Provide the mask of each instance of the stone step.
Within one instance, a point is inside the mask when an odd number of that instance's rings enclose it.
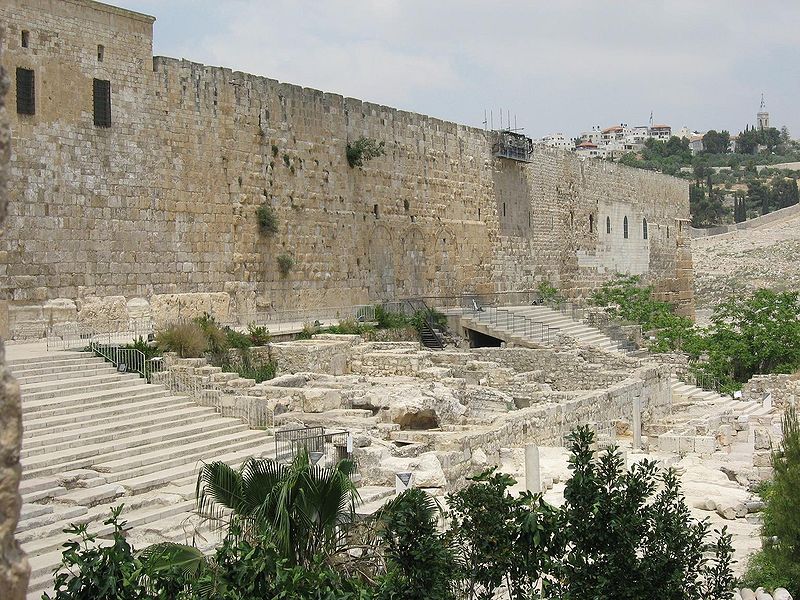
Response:
[[[130,403],[124,402],[124,398],[120,398],[120,402],[100,409],[71,413],[63,415],[23,421],[24,429],[28,432],[45,429],[47,433],[52,433],[58,427],[70,429],[70,428],[81,427],[86,423],[99,424],[119,420],[120,416],[124,416],[132,412],[138,416],[147,411],[148,414],[162,412],[176,402],[186,402],[183,397],[168,396],[165,391],[154,391],[149,393],[145,399]]]
[[[66,388],[33,392],[26,392],[21,389],[21,394],[24,399],[31,402],[40,402],[44,400],[50,400],[56,404],[69,396],[84,395],[91,393],[98,393],[106,391],[113,391],[125,385],[135,385],[138,383],[145,384],[144,380],[135,375],[128,375],[116,376],[115,374],[116,381],[113,380],[100,383],[95,383],[81,386],[77,385]],[[23,410],[25,403],[23,402]]]
[[[117,385],[121,380],[136,379],[140,378],[138,374],[130,373],[120,374],[115,371],[88,376],[78,376],[65,379],[40,382],[20,386],[20,390],[23,397],[32,397],[37,396],[43,398],[63,395],[65,391],[76,389],[85,389],[104,384]],[[43,395],[48,392],[54,392],[49,396]]]
[[[160,448],[208,437],[208,432],[219,433],[231,433],[233,429],[238,430],[246,429],[246,425],[235,419],[216,418],[210,417],[200,423],[172,428],[164,428],[148,433],[130,436],[120,435],[112,441],[84,445],[55,452],[45,452],[22,461],[23,471],[38,477],[85,467],[100,462],[107,462],[128,457],[134,449],[155,451]]]
[[[186,425],[204,421],[217,414],[213,409],[187,402],[172,406],[176,409],[160,413],[156,419],[153,415],[144,415],[133,418],[118,421],[112,424],[84,427],[69,431],[60,431],[26,439],[21,455],[22,458],[39,454],[43,452],[52,452],[70,448],[77,444],[93,444],[109,441],[116,439],[121,435],[135,435],[163,429],[171,426]]]
[[[77,411],[83,412],[100,409],[123,400],[128,402],[136,399],[139,395],[152,397],[156,394],[168,395],[167,390],[161,386],[148,385],[142,380],[131,380],[122,385],[112,388],[105,393],[98,393],[87,398],[85,394],[67,395],[62,398],[57,398],[36,401],[32,401],[28,407],[23,409],[23,418],[25,422],[71,413]]]
[[[89,364],[77,366],[68,370],[60,369],[53,372],[37,372],[37,370],[29,374],[22,375],[15,373],[15,377],[21,386],[26,386],[35,383],[42,383],[50,381],[58,381],[71,378],[89,376],[100,374],[111,374],[116,373],[116,369],[107,363]]]
[[[239,450],[245,450],[257,445],[267,437],[263,432],[255,430],[249,430],[245,427],[244,431],[239,431],[234,434],[209,438],[170,449],[163,449],[117,460],[93,464],[92,468],[100,472],[110,482],[120,482],[128,488],[128,480],[137,478],[155,473],[160,474],[173,468],[190,467],[198,461],[207,461],[214,450],[224,450],[233,452]]]
[[[13,370],[20,368],[35,368],[47,366],[61,366],[68,365],[76,361],[97,358],[87,352],[73,352],[52,352],[42,356],[16,359],[7,359],[6,363],[9,368]]]

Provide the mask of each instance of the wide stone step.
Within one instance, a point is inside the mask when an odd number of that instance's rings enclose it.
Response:
[[[23,423],[26,431],[46,429],[48,434],[54,432],[57,427],[69,429],[82,427],[86,423],[97,425],[117,420],[122,416],[132,413],[136,415],[157,413],[165,410],[171,407],[174,402],[185,401],[182,397],[169,396],[166,391],[153,391],[152,396],[142,400],[138,400],[134,403],[121,401],[115,404],[101,409],[79,412],[27,421]]]
[[[253,443],[237,448],[220,448],[215,452],[207,452],[191,461],[168,468],[128,479],[120,480],[120,484],[124,486],[129,494],[136,495],[171,484],[178,485],[187,485],[196,482],[198,472],[202,463],[208,463],[218,461],[227,463],[233,467],[237,467],[249,457],[264,457],[275,458],[274,438],[265,436],[262,434],[263,443]]]
[[[6,362],[8,367],[14,370],[18,369],[36,368],[48,366],[62,366],[69,365],[77,361],[95,358],[91,353],[85,352],[53,352],[43,356],[14,359],[8,359]]]
[[[154,451],[177,444],[182,444],[208,437],[209,432],[224,434],[247,428],[242,422],[235,419],[209,418],[203,422],[175,428],[165,428],[141,435],[119,436],[112,441],[89,445],[84,445],[55,452],[46,452],[22,461],[23,470],[36,477],[44,476],[85,467],[100,462],[107,462],[128,457],[137,451]]]
[[[211,437],[185,445],[150,452],[112,461],[92,464],[92,468],[100,472],[110,483],[121,482],[127,487],[125,480],[132,479],[178,467],[186,466],[190,468],[196,461],[207,460],[209,456],[222,450],[231,451],[244,450],[262,443],[267,436],[262,431],[245,429],[230,435]]]
[[[47,380],[47,378],[58,379],[68,378],[76,373],[81,373],[83,374],[100,371],[105,372],[116,372],[115,368],[109,363],[99,360],[90,359],[83,362],[77,362],[73,365],[57,367],[46,367],[13,371],[15,378],[22,384],[34,383]]]
[[[24,389],[31,385],[41,383],[55,383],[80,377],[90,377],[102,375],[114,375],[118,373],[114,368],[106,365],[83,367],[70,372],[65,372],[46,374],[42,374],[16,378],[22,389]]]
[[[34,383],[20,386],[20,390],[23,397],[32,397],[36,395],[40,395],[46,392],[54,392],[53,396],[61,396],[66,391],[74,389],[83,389],[104,384],[108,384],[115,385],[124,380],[140,378],[138,374],[130,373],[121,374],[113,371],[94,375],[81,377],[79,376],[66,379],[56,380]]]
[[[169,393],[163,386],[146,385],[143,380],[131,380],[122,385],[111,389],[106,393],[96,394],[87,399],[85,395],[73,396],[67,396],[63,398],[43,400],[32,402],[23,415],[23,421],[29,421],[72,413],[77,411],[86,412],[100,409],[122,401],[129,403],[135,401],[139,395],[152,397],[159,393],[165,395]]]
[[[60,431],[26,439],[25,444],[21,453],[21,457],[33,456],[45,452],[52,452],[67,449],[79,444],[95,444],[116,439],[121,435],[136,435],[180,425],[186,425],[204,421],[217,414],[213,409],[186,402],[174,406],[175,410],[159,413],[157,418],[152,415],[143,415],[109,424],[87,427],[83,427],[70,431]]]

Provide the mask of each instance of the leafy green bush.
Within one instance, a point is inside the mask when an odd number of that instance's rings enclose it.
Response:
[[[208,346],[208,340],[204,331],[196,322],[186,322],[171,325],[156,334],[157,345],[162,351],[175,352],[182,358],[198,358],[203,356]]]
[[[412,326],[421,332],[424,327],[425,323],[430,323],[434,328],[445,329],[447,325],[447,316],[433,308],[417,310],[409,321]]]
[[[257,384],[274,378],[277,372],[277,363],[273,361],[267,361],[254,366],[249,360],[238,365],[229,365],[224,369],[229,372],[235,372],[241,377],[247,379],[253,379]]]
[[[439,509],[433,498],[420,489],[411,488],[385,505],[379,516],[381,538],[385,547],[386,573],[379,585],[375,599],[398,600],[415,600],[419,599],[442,600],[455,599],[453,584],[459,577],[458,566],[447,534],[440,534],[437,530]]]
[[[319,326],[314,323],[305,323],[302,330],[296,334],[296,339],[303,340],[310,340],[313,336],[319,332]]]
[[[202,330],[206,338],[206,350],[211,354],[212,362],[221,362],[225,360],[229,347],[228,328],[222,328],[213,316],[208,313],[205,313],[200,317],[195,318],[194,321]]]
[[[377,305],[375,308],[375,318],[378,328],[385,329],[397,329],[407,327],[410,325],[410,319],[404,314],[387,311],[382,305]]]
[[[249,334],[245,334],[226,326],[223,330],[226,336],[226,343],[229,348],[234,348],[242,350],[248,349],[253,345],[251,336]]]
[[[537,291],[541,299],[545,303],[549,303],[554,301],[558,299],[559,295],[558,289],[549,282],[545,280],[540,283],[537,287]]]
[[[131,343],[121,347],[124,349],[138,350],[145,355],[145,360],[149,360],[162,355],[161,349],[155,344],[151,344],[146,341],[143,336],[139,336]]]
[[[271,335],[268,329],[263,326],[257,326],[251,323],[248,327],[248,333],[253,346],[263,346],[267,344],[271,341]]]
[[[370,332],[374,330],[374,326],[366,323],[360,323],[353,319],[345,319],[340,321],[338,325],[329,326],[320,330],[320,333],[342,334],[351,335],[361,335]]]
[[[271,235],[277,233],[278,229],[277,217],[273,208],[268,204],[264,203],[257,208],[257,218],[260,232],[264,235]]]
[[[751,557],[743,580],[754,587],[761,586],[771,589],[784,586],[794,595],[800,594],[800,426],[796,409],[790,406],[783,415],[783,440],[779,448],[773,450],[772,461],[774,476],[772,482],[760,491],[765,502],[763,534],[768,542],[762,550]]]
[[[295,263],[293,258],[289,255],[284,253],[277,256],[276,259],[282,277],[287,277]]]
[[[94,600],[102,598],[112,598],[122,600],[135,600],[148,598],[145,582],[141,576],[141,563],[134,554],[134,548],[127,542],[124,530],[125,522],[119,520],[124,504],[111,509],[111,517],[103,523],[112,527],[111,544],[98,545],[97,535],[88,533],[88,524],[72,525],[63,532],[74,537],[65,543],[62,555],[62,563],[55,576],[54,596],[44,593],[43,598],[55,600]]]
[[[372,138],[361,137],[354,142],[347,144],[346,151],[346,155],[348,163],[351,168],[363,166],[364,162],[380,156],[385,155],[385,141],[378,142]]]

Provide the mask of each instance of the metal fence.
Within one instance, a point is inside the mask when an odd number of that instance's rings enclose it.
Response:
[[[471,315],[478,322],[504,329],[512,334],[546,343],[558,341],[560,334],[560,330],[545,323],[537,321],[529,317],[518,314],[510,310],[488,306],[472,310]]]
[[[315,427],[306,427],[277,431],[275,437],[276,460],[288,463],[303,449],[307,451],[313,463],[322,466],[332,466],[344,459],[353,460],[352,451],[353,446],[352,435],[349,431],[339,430],[327,431],[321,426]]]
[[[231,323],[223,323],[233,327],[245,327],[250,325],[266,327],[273,333],[280,333],[282,329],[290,329],[317,322],[321,324],[329,324],[347,320],[352,320],[358,322],[375,322],[375,305],[369,305],[354,305],[350,306],[281,310],[252,313],[243,313],[238,316],[236,321]]]
[[[89,341],[87,348],[97,356],[101,357],[110,362],[116,367],[119,372],[135,372],[139,374],[149,382],[153,373],[160,371],[163,367],[163,361],[160,357],[153,359],[148,359],[146,355],[141,351],[137,349],[124,347],[117,344],[107,344],[94,341]]]
[[[95,329],[76,323],[57,325],[49,328],[46,335],[46,346],[48,351],[75,350],[84,350],[92,343],[109,345],[130,343],[140,337],[146,340],[154,333],[153,321],[147,317],[146,319],[132,319],[122,323],[113,323],[114,327],[109,324],[109,329],[115,329],[115,331],[100,332]]]
[[[194,373],[171,369],[166,371],[153,373],[152,382],[162,385],[175,395],[185,395],[198,404],[212,408],[222,416],[236,418],[248,424],[250,428],[270,431],[274,429],[274,411],[267,403],[266,398],[226,392],[217,387],[209,378],[196,375]]]

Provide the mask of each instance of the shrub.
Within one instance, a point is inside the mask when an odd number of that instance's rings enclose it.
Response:
[[[430,323],[432,327],[440,329],[445,329],[447,325],[447,316],[433,308],[417,310],[410,319],[411,325],[419,331],[422,331],[425,323]]]
[[[271,335],[268,329],[263,326],[257,326],[251,323],[248,327],[248,332],[253,346],[263,346],[267,344],[271,341]]]
[[[361,137],[351,144],[348,142],[346,149],[346,155],[348,163],[351,168],[363,166],[364,162],[380,156],[385,155],[385,141],[378,142],[372,138]]]
[[[559,297],[558,289],[549,282],[545,280],[540,283],[537,287],[537,291],[541,299],[545,303],[550,303],[555,301]]]
[[[375,320],[379,329],[399,329],[407,327],[411,325],[410,320],[406,315],[388,311],[382,306],[378,305],[375,308]]]
[[[257,219],[260,233],[264,235],[271,235],[277,233],[278,229],[277,217],[273,208],[265,203],[259,206],[257,210]]]
[[[212,356],[212,362],[218,362],[225,359],[221,358],[226,356],[229,346],[227,331],[221,327],[213,316],[205,312],[201,317],[194,318],[194,321],[202,330],[206,338],[207,344],[206,349]]]
[[[248,349],[253,345],[251,336],[237,331],[227,326],[224,330],[226,337],[227,346],[231,348],[236,348],[241,350]]]
[[[762,496],[765,502],[763,534],[769,542],[764,549],[751,557],[744,579],[749,584],[771,588],[784,587],[797,596],[800,591],[800,426],[796,409],[790,406],[783,415],[783,440],[779,448],[773,450],[772,461],[774,472],[773,481],[762,489]]]
[[[241,377],[247,379],[253,379],[257,384],[274,378],[277,372],[277,363],[270,361],[264,362],[254,366],[251,361],[243,361],[241,365],[227,367],[226,370],[230,372],[235,372]]]
[[[202,357],[208,346],[208,341],[205,333],[201,327],[195,322],[185,322],[171,325],[157,334],[156,338],[158,346],[162,351],[175,352],[182,358],[197,358]]]
[[[297,334],[296,339],[303,340],[308,340],[312,339],[313,335],[319,332],[319,326],[315,323],[305,323],[302,330]]]
[[[286,277],[294,266],[294,259],[290,255],[283,253],[285,254],[278,255],[276,258],[280,272],[283,277]]]
[[[158,346],[147,342],[142,336],[138,336],[132,343],[121,347],[124,349],[138,350],[145,355],[145,360],[149,360],[162,355],[162,353]]]
[[[321,333],[325,333],[349,335],[361,335],[373,331],[374,327],[370,324],[360,323],[353,319],[345,319],[340,321],[338,325],[333,325],[320,330]]]

